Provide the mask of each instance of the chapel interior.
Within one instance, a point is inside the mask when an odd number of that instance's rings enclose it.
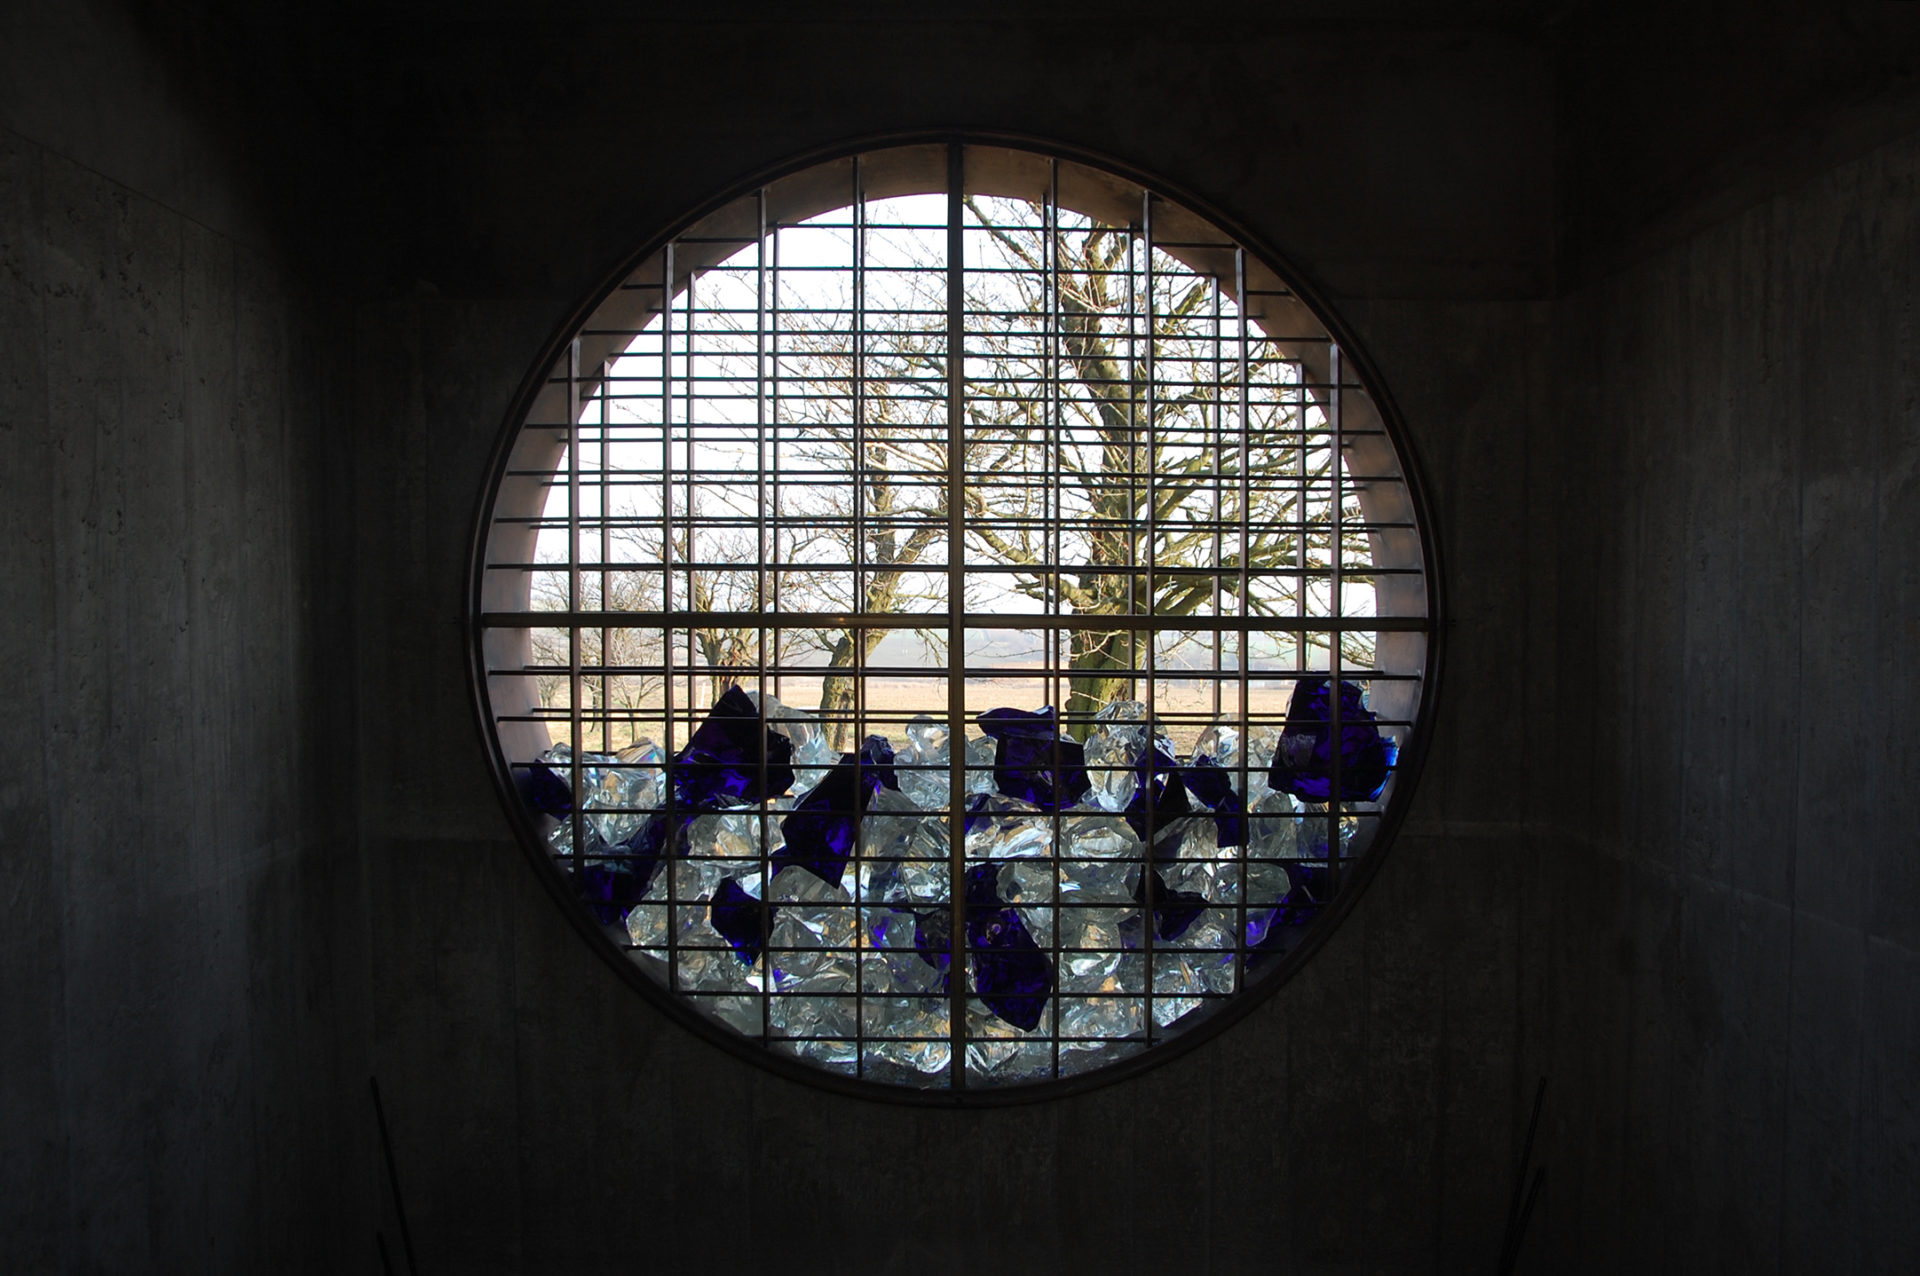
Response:
[[[1411,1272],[1497,1270],[1520,1176],[1546,1171],[1511,1267],[1520,1272],[1899,1272],[1920,1256],[1920,606],[1920,5],[1889,0],[1456,0],[974,1],[956,6],[487,0],[9,0],[0,7],[0,659],[15,696],[0,735],[0,1266],[11,1272]],[[886,1103],[796,1082],[687,1031],[607,969],[539,881],[504,812],[472,701],[466,604],[474,529],[496,443],[534,359],[648,238],[755,172],[852,139],[947,129],[1036,137],[1165,175],[1277,247],[1336,313],[1391,393],[1432,518],[1445,611],[1431,738],[1404,826],[1346,920],[1287,982],[1232,1029],[1140,1076],[1037,1103],[965,1109]],[[1548,1079],[1526,1170],[1520,1168],[1540,1079]]]

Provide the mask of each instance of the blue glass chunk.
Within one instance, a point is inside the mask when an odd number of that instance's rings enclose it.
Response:
[[[1270,786],[1307,801],[1327,803],[1332,786],[1332,758],[1329,681],[1326,677],[1303,677],[1295,684],[1284,728],[1269,771]],[[1385,786],[1398,749],[1378,731],[1375,715],[1363,706],[1361,688],[1344,679],[1339,683],[1340,747],[1340,796],[1342,801],[1372,801],[1379,797]]]
[[[780,910],[750,895],[731,877],[722,881],[710,900],[709,919],[714,930],[727,940],[742,964],[751,967],[759,960],[771,931],[774,915]]]
[[[1054,972],[1051,963],[1027,930],[1016,909],[1005,905],[998,895],[997,880],[1001,865],[993,862],[970,870],[966,881],[967,935],[975,992],[992,1014],[1022,1031],[1032,1031],[1041,1021],[1053,982]]]
[[[1285,951],[1285,940],[1291,930],[1304,926],[1315,918],[1321,910],[1327,894],[1327,866],[1297,861],[1286,866],[1291,888],[1274,909],[1248,913],[1246,965],[1250,968],[1263,964]]]
[[[801,799],[781,824],[785,845],[771,857],[776,867],[795,863],[833,887],[840,885],[857,840],[859,818],[881,787],[897,788],[892,751],[883,738],[871,735],[863,745],[860,754],[843,754],[840,763],[829,770],[823,779]]]
[[[1207,908],[1207,900],[1202,892],[1169,889],[1159,871],[1150,869],[1153,887],[1155,934],[1162,941],[1174,940],[1187,931]],[[1133,897],[1135,901],[1144,904],[1147,898],[1145,872],[1135,878]]]
[[[877,735],[869,735],[863,743],[858,755],[863,777],[869,785],[869,796],[881,787],[899,791],[897,775],[894,768],[895,754],[887,738]]]
[[[1200,756],[1182,773],[1185,786],[1192,795],[1213,812],[1217,831],[1217,845],[1222,848],[1246,846],[1246,827],[1242,799],[1232,785],[1229,772],[1210,757]]]
[[[625,857],[643,892],[651,883],[664,859],[669,853],[669,834],[672,834],[673,851],[684,848],[686,829],[694,817],[690,815],[656,815],[648,818],[613,849]]]
[[[1144,751],[1138,766],[1140,777],[1133,797],[1122,815],[1139,838],[1146,840],[1150,823],[1155,832],[1155,858],[1163,858],[1177,849],[1178,836],[1166,836],[1173,822],[1192,813],[1185,784],[1178,781],[1179,763],[1166,740],[1156,737],[1151,748]]]
[[[965,809],[966,813],[964,832],[969,834],[990,823],[992,819],[991,814],[986,811],[989,795],[985,793],[976,793],[969,798]]]
[[[667,853],[668,831],[676,830],[675,847],[683,846],[687,817],[673,821],[662,815],[647,820],[624,840],[609,846],[590,824],[586,827],[586,862],[576,869],[571,854],[560,857],[583,900],[602,924],[616,925],[623,921],[629,909],[644,898]]]
[[[604,925],[618,925],[625,921],[627,912],[644,897],[646,887],[626,862],[599,860],[586,865],[577,879],[581,897],[599,922]]]
[[[791,739],[767,727],[754,701],[736,684],[717,698],[708,716],[673,761],[674,791],[680,805],[699,810],[745,805],[786,792],[794,782]],[[764,791],[760,780],[763,763],[765,771]]]
[[[1034,712],[1002,707],[984,712],[976,719],[983,732],[996,740],[995,781],[1000,793],[1048,810],[1067,808],[1083,799],[1092,787],[1085,769],[1084,745],[1060,735],[1051,705]]]
[[[569,782],[543,763],[537,761],[514,773],[515,786],[525,804],[534,811],[562,820],[571,814],[573,807],[573,791]]]
[[[949,990],[946,977],[951,967],[951,912],[943,907],[913,913],[915,925],[913,938],[914,948],[919,958],[943,976],[942,992]]]

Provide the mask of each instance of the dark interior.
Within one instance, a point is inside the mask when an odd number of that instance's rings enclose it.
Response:
[[[288,3],[11,0],[0,8],[0,657],[15,697],[0,734],[0,1266],[10,1272],[381,1272],[463,1273],[693,1271],[1401,1272],[1497,1270],[1539,1078],[1549,1078],[1530,1165],[1548,1171],[1516,1254],[1520,1272],[1902,1272],[1920,1261],[1920,684],[1920,5],[1881,0],[1731,4],[1494,0],[898,4]],[[465,610],[471,540],[491,452],[537,354],[646,239],[760,168],[865,134],[952,127],[1036,135],[1166,175],[1282,250],[1349,327],[1396,401],[1433,513],[1449,620],[1432,747],[1404,830],[1353,913],[1298,975],[1231,1031],[1147,1074],[1074,1097],[990,1111],[889,1106],[788,1081],[680,1029],[606,969],[535,878],[495,793],[469,691]]]

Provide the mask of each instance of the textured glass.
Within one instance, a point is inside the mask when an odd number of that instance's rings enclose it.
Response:
[[[732,686],[715,702],[708,716],[676,759],[673,771],[676,795],[681,805],[700,810],[719,805],[745,805],[787,791],[794,782],[792,743],[787,736],[767,728],[756,705],[739,686]]]
[[[1306,801],[1325,802],[1333,786],[1332,710],[1329,679],[1307,676],[1296,683],[1282,733],[1269,774],[1269,784]],[[1361,687],[1343,679],[1339,685],[1340,788],[1343,801],[1373,801],[1379,797],[1385,786],[1398,750],[1379,732],[1374,715],[1363,706]]]

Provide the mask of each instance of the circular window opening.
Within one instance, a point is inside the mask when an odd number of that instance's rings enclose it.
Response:
[[[942,142],[871,149],[767,180],[680,229],[623,275],[528,388],[501,451],[475,566],[476,683],[498,770],[527,846],[606,956],[687,1022],[784,1070],[895,1094],[1009,1098],[1121,1073],[1225,1023],[1286,974],[1352,895],[1404,804],[1434,625],[1415,499],[1377,398],[1318,315],[1264,257],[1186,205],[1108,169],[1016,147]]]

